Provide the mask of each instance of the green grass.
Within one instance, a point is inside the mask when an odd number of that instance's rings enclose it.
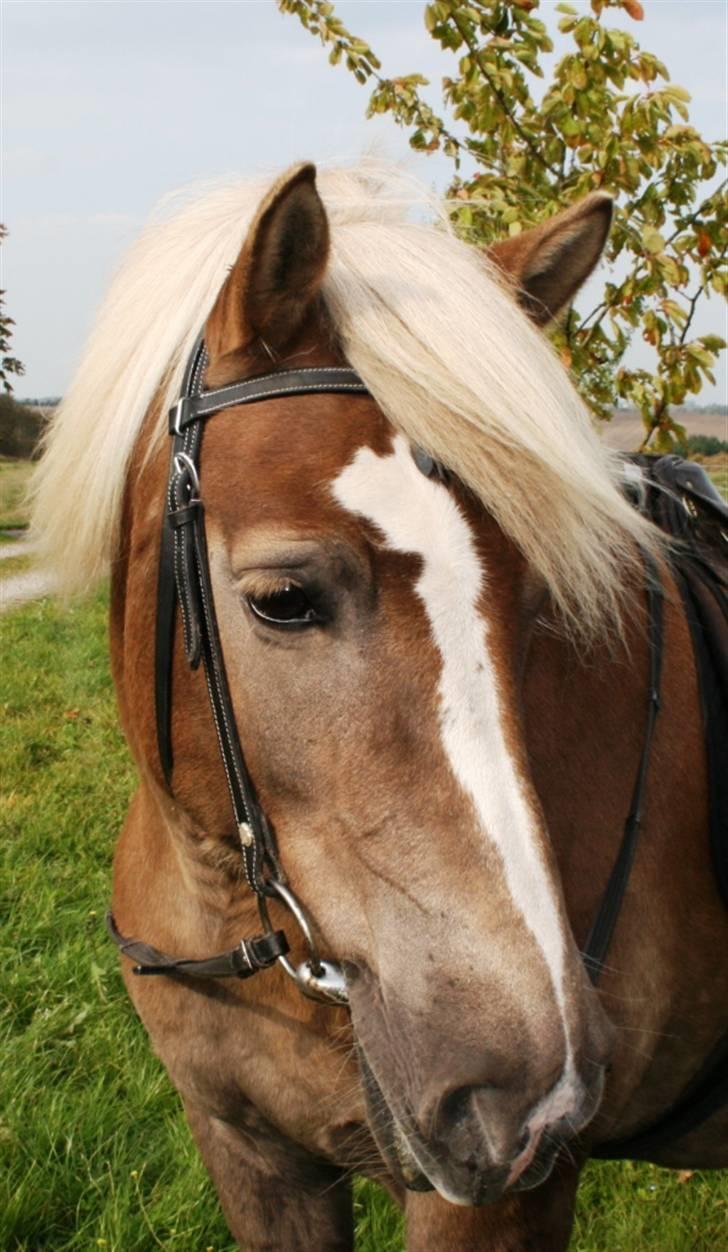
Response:
[[[7,578],[14,577],[21,574],[26,573],[33,568],[33,560],[32,555],[22,554],[4,557],[0,561],[0,603],[2,602],[1,598],[2,590],[2,580]]]
[[[6,529],[25,528],[28,523],[28,514],[25,502],[25,496],[32,468],[31,462],[0,457],[0,530]]]
[[[5,1252],[154,1252],[233,1252],[230,1238],[172,1090],[125,995],[114,950],[102,927],[109,896],[112,849],[133,785],[133,772],[117,726],[107,664],[106,599],[102,593],[85,604],[65,609],[46,600],[22,607],[0,620],[0,642],[3,658],[0,728],[4,791],[0,807],[1,841],[0,1023],[0,1248]],[[726,1246],[728,1223],[728,1176],[704,1173],[679,1183],[675,1174],[648,1166],[594,1163],[585,1171],[572,1252],[710,1252]],[[377,1188],[356,1184],[357,1252],[401,1252],[402,1220]]]
[[[702,458],[702,462],[711,479],[726,500],[728,500],[728,453],[723,453],[715,456]]]

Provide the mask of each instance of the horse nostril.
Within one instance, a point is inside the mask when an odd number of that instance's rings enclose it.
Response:
[[[474,1110],[473,1106],[474,1098],[484,1093],[487,1095],[493,1088],[492,1084],[480,1083],[476,1085],[465,1085],[450,1092],[440,1100],[436,1116],[437,1126],[442,1131],[448,1131],[457,1130],[471,1124],[473,1118]]]
[[[469,1116],[472,1087],[462,1087],[450,1093],[441,1101],[437,1119],[441,1126],[453,1127],[465,1120]]]
[[[486,1168],[507,1170],[513,1160],[521,1156],[531,1143],[531,1135],[524,1127],[522,1110],[514,1109],[512,1097],[507,1090],[492,1083],[477,1083],[456,1088],[441,1097],[434,1112],[434,1120],[429,1123],[430,1135],[425,1129],[425,1138],[434,1140],[453,1165],[472,1174],[481,1172]]]

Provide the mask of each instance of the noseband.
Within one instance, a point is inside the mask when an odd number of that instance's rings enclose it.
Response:
[[[200,336],[187,363],[179,399],[168,415],[172,448],[160,553],[155,648],[155,699],[158,751],[165,780],[171,789],[173,758],[171,741],[172,663],[177,604],[181,613],[186,661],[195,670],[202,661],[247,884],[256,895],[264,934],[241,940],[233,950],[200,960],[172,957],[141,941],[123,937],[110,913],[106,922],[113,941],[136,963],[134,973],[140,975],[182,975],[200,978],[248,977],[279,962],[308,998],[344,1005],[349,1000],[342,966],[319,958],[307,912],[286,882],[273,831],[259,803],[246,764],[235,719],[214,606],[200,479],[200,454],[205,421],[222,410],[279,397],[316,393],[369,394],[358,373],[344,366],[281,370],[209,391],[201,390],[208,355]],[[624,896],[638,837],[654,727],[659,706],[662,642],[662,591],[655,561],[645,553],[650,675],[646,732],[631,805],[618,855],[582,957],[593,982],[601,971]],[[297,967],[288,959],[289,945],[283,931],[273,929],[267,905],[275,898],[288,909],[303,934],[309,956]],[[413,448],[413,458],[422,474],[447,482],[447,471],[421,449]]]

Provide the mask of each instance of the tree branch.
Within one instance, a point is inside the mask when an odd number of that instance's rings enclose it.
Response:
[[[493,80],[479,48],[473,43],[466,28],[464,29],[457,14],[453,11],[451,18],[470,53],[497,99],[505,115],[509,120],[535,160],[558,181],[561,182],[561,172],[549,164],[537,148],[528,134],[519,123],[513,111],[508,107],[508,103],[503,93]]]
[[[694,295],[689,300],[689,305],[687,319],[683,327],[678,343],[682,346],[685,342],[695,311],[697,303],[705,291],[707,283],[704,278]],[[718,263],[728,251],[728,243],[722,249],[717,259]]]
[[[686,229],[693,225],[704,212],[707,205],[728,186],[728,178],[726,178],[710,196],[704,200],[689,218],[681,222],[667,239],[665,243],[666,248],[671,243]],[[582,323],[580,329],[586,329],[586,324],[590,318],[598,314],[597,319],[589,329],[591,333],[598,328],[612,305],[605,301],[594,309]],[[627,278],[636,278],[644,266],[646,258],[640,256]],[[705,282],[695,296],[696,301],[705,289]],[[724,247],[722,255],[726,251]],[[685,336],[680,340],[681,344]],[[690,315],[692,318],[692,308]]]

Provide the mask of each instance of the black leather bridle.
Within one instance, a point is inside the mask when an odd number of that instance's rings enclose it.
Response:
[[[200,481],[200,453],[205,420],[221,410],[281,396],[338,392],[368,395],[368,388],[354,370],[344,367],[284,369],[209,391],[201,389],[208,356],[201,336],[186,366],[180,398],[168,415],[172,448],[160,553],[155,651],[155,699],[158,748],[165,781],[170,785],[172,773],[171,716],[172,655],[178,604],[181,612],[186,660],[194,670],[202,660],[247,883],[257,897],[265,934],[241,940],[235,949],[203,960],[172,957],[138,940],[123,937],[109,913],[108,924],[112,939],[136,964],[134,971],[138,975],[173,974],[202,978],[247,977],[279,961],[307,996],[344,1005],[348,999],[342,967],[319,958],[306,911],[285,881],[272,829],[259,803],[245,761],[232,704],[213,600]],[[622,842],[582,958],[594,983],[602,970],[627,885],[639,834],[654,728],[658,712],[662,662],[663,594],[654,558],[644,553],[648,610],[650,676],[645,738]],[[273,929],[267,908],[271,897],[284,902],[304,934],[309,956],[297,969],[288,959],[289,946],[283,931]],[[416,447],[412,454],[421,473],[448,481],[445,469]]]
[[[347,1002],[346,984],[340,966],[319,958],[307,913],[285,881],[272,829],[259,802],[247,766],[236,724],[215,612],[206,540],[204,509],[200,488],[200,454],[205,420],[223,410],[276,397],[338,392],[368,394],[366,386],[352,369],[335,367],[283,369],[207,392],[201,389],[208,357],[201,336],[189,359],[182,382],[180,398],[168,415],[172,447],[160,552],[155,649],[155,701],[158,750],[164,778],[170,786],[173,767],[171,735],[172,663],[177,606],[181,614],[186,662],[195,670],[202,661],[247,884],[257,897],[265,934],[241,941],[233,950],[202,960],[174,958],[138,940],[124,939],[110,914],[107,925],[114,941],[136,964],[134,972],[141,975],[172,974],[209,978],[236,976],[243,979],[279,961],[307,996],[339,1004]],[[288,959],[289,946],[284,932],[272,928],[267,904],[274,897],[289,908],[304,935],[309,958],[296,968]]]

